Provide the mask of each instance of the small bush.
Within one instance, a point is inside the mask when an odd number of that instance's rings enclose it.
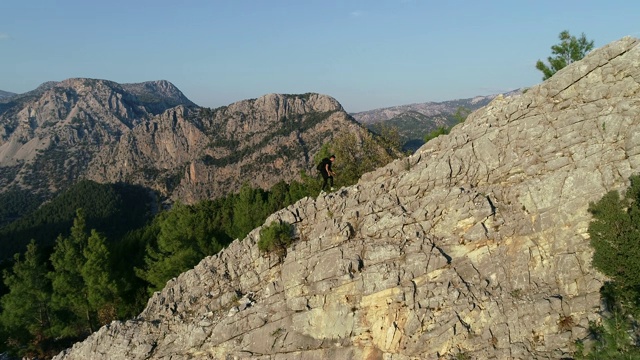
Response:
[[[425,144],[426,143],[435,138],[441,135],[447,135],[451,129],[445,126],[441,126],[436,129],[431,131],[429,134],[425,135],[424,140]]]
[[[560,316],[560,317],[557,323],[560,331],[567,331],[571,330],[574,325],[575,327],[575,323],[574,320],[572,316]]]
[[[577,360],[621,359],[640,359],[640,349],[637,345],[635,336],[632,336],[632,330],[633,326],[627,317],[615,311],[609,318],[604,318],[600,325],[590,321],[588,342],[580,341],[576,342],[576,351],[573,356]]]
[[[640,316],[640,251],[640,190],[640,177],[636,175],[630,178],[630,186],[623,197],[616,191],[611,191],[596,203],[590,203],[589,210],[594,217],[588,228],[591,245],[594,249],[592,265],[611,279],[603,294],[611,310],[618,310]]]
[[[600,291],[605,308],[602,324],[590,323],[589,337],[576,343],[575,359],[640,359],[640,341],[637,318],[640,313],[640,235],[640,177],[636,175],[630,177],[630,186],[621,198],[619,191],[612,191],[604,195],[598,202],[589,204],[589,212],[594,216],[588,227],[591,245],[594,249],[592,266],[608,276],[610,280],[604,283]],[[566,321],[561,319],[558,324],[561,329]]]
[[[282,251],[286,249],[286,247],[292,243],[292,232],[293,228],[292,225],[285,222],[280,223],[278,222],[274,222],[260,230],[260,239],[258,242],[258,247],[260,251],[265,252]]]

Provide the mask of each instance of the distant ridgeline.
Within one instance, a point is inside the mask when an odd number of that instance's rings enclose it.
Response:
[[[0,90],[0,99],[12,97],[13,96],[17,94],[5,91]]]
[[[374,132],[379,132],[383,126],[397,128],[402,140],[404,150],[413,152],[423,145],[425,136],[439,127],[449,128],[464,120],[469,113],[486,105],[498,95],[490,95],[439,102],[431,102],[411,104],[371,110],[351,114],[356,120],[365,125]],[[506,96],[513,96],[521,93],[520,89],[502,94]]]

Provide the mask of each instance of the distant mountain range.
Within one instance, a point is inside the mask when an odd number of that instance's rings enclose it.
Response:
[[[120,84],[105,80],[75,78],[57,82],[48,82],[29,92],[0,99],[0,193],[15,190],[29,190],[45,198],[85,178],[102,183],[126,182],[152,188],[167,197],[189,203],[206,198],[213,198],[236,191],[245,181],[255,187],[269,188],[280,181],[290,181],[299,178],[301,169],[312,170],[313,157],[320,147],[341,131],[363,134],[368,131],[349,116],[334,98],[318,94],[287,95],[269,94],[256,99],[246,100],[215,109],[199,107],[183,95],[181,91],[168,81],[156,81],[134,84]]]
[[[381,123],[397,128],[404,141],[406,150],[415,150],[424,143],[423,138],[430,132],[441,126],[450,127],[458,122],[454,114],[461,108],[470,111],[474,111],[486,105],[499,94],[462,99],[440,102],[430,102],[410,104],[377,109],[351,114],[357,121],[365,125],[371,130],[376,131],[376,126]],[[512,96],[522,93],[521,88],[504,94],[506,96]]]
[[[17,94],[14,93],[0,90],[0,99],[8,98],[13,96]]]

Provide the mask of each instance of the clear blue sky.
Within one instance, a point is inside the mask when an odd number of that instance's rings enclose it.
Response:
[[[404,0],[99,0],[0,0],[0,90],[22,93],[33,89],[45,81],[58,81],[73,77],[99,78],[125,83],[164,79],[172,82],[189,98],[200,106],[216,107],[270,93],[295,93],[316,92],[333,96],[350,112],[419,102],[440,101],[499,93],[540,83],[542,75],[534,67],[535,62],[550,55],[550,47],[558,42],[558,34],[565,29],[575,36],[583,32],[599,47],[627,35],[640,37],[640,0],[512,0],[506,1]]]

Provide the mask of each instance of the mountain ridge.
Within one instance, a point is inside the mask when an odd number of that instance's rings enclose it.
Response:
[[[406,104],[368,110],[350,114],[358,121],[365,124],[376,123],[391,120],[405,112],[413,111],[426,116],[433,116],[446,114],[453,115],[459,106],[466,107],[471,110],[475,110],[485,105],[498,96],[513,96],[522,93],[522,89],[516,89],[504,93],[481,96],[477,96],[470,98],[461,98],[436,102],[432,101],[426,102]]]
[[[7,98],[9,98],[15,96],[16,94],[11,92],[0,90],[0,100]]]
[[[256,99],[243,100],[215,109],[198,107],[170,82],[163,80],[132,84],[121,84],[103,79],[73,78],[57,82],[47,82],[32,91],[12,97],[0,104],[0,191],[28,190],[47,198],[84,178],[103,183],[125,182],[144,186],[154,190],[172,201],[179,200],[186,203],[218,197],[238,190],[243,182],[266,189],[281,181],[300,180],[300,170],[314,171],[313,157],[321,146],[343,131],[355,134],[361,139],[368,132],[345,112],[341,104],[330,96],[312,93],[294,95],[267,94]]]

